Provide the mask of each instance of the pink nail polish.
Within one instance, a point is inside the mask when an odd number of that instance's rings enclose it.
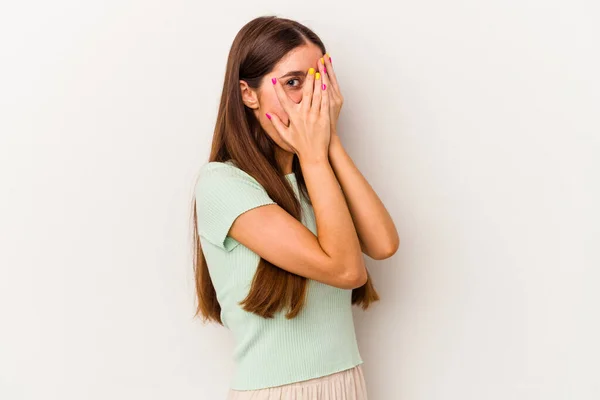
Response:
[[[326,84],[322,84],[322,90],[325,90],[326,88]]]
[[[269,113],[266,113],[267,118],[270,120],[271,120],[271,115],[270,117]]]
[[[330,56],[329,58],[329,62],[331,63],[331,59],[332,60]]]
[[[275,85],[277,80],[275,79],[277,78],[272,78],[272,82],[274,86]]]
[[[325,66],[324,67],[324,73],[327,73],[327,70]]]

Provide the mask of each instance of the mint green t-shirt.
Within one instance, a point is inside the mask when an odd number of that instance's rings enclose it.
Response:
[[[227,234],[236,217],[251,209],[268,204],[276,204],[258,181],[231,162],[222,162],[209,162],[202,166],[195,189],[198,231],[202,248],[221,309],[221,321],[233,334],[235,342],[234,357],[236,368],[230,387],[236,390],[252,390],[282,385],[320,377],[351,368],[362,363],[356,339],[351,306],[351,290],[342,289],[309,279],[305,305],[296,318],[285,319],[285,309],[275,314],[274,319],[266,319],[243,310],[239,304],[247,295],[260,259],[258,255]],[[316,235],[316,223],[313,208],[300,194],[294,173],[286,175],[302,205],[302,223]]]

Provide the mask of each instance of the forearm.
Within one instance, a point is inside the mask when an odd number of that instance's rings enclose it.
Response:
[[[367,255],[375,259],[382,259],[391,256],[399,246],[399,237],[394,223],[383,203],[342,146],[340,139],[337,135],[333,135],[329,147],[329,161],[343,192],[358,236]]]
[[[324,252],[343,268],[350,268],[349,274],[360,273],[359,269],[363,266],[364,261],[359,241],[350,212],[345,199],[329,161],[326,159],[312,162],[300,161],[301,168],[311,201],[315,216],[318,234],[317,238]]]

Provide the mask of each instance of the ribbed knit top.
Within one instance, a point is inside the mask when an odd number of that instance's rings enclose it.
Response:
[[[252,390],[282,385],[320,377],[351,368],[363,362],[357,344],[351,307],[351,290],[340,289],[309,278],[305,304],[297,317],[290,319],[285,318],[285,309],[275,314],[274,319],[266,319],[242,309],[238,303],[247,296],[260,259],[258,255],[227,234],[236,217],[250,209],[269,204],[276,204],[258,181],[231,162],[222,162],[209,162],[202,166],[195,189],[198,231],[202,248],[221,309],[221,318],[224,326],[231,330],[235,339],[234,357],[236,368],[230,387],[236,390]],[[316,235],[316,221],[312,207],[300,194],[294,173],[285,175],[302,205],[302,223]]]

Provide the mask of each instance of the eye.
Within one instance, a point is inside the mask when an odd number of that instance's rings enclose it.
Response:
[[[300,82],[300,80],[296,78],[292,79],[291,79],[286,82],[286,85],[291,87],[293,88],[297,88],[299,86]],[[290,82],[294,82],[292,81],[298,81],[298,85],[294,86],[295,85],[289,85]]]

